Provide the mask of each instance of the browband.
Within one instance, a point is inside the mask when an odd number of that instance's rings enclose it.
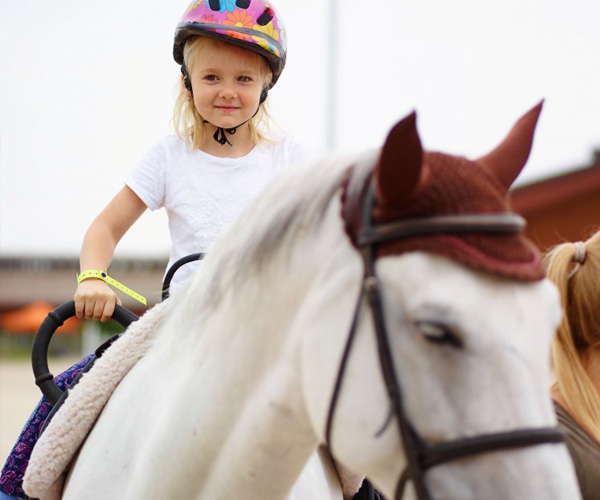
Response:
[[[366,227],[358,231],[356,243],[359,247],[398,239],[423,235],[446,233],[459,233],[476,232],[508,234],[518,234],[524,230],[526,222],[519,214],[507,212],[505,213],[452,215],[416,218]]]

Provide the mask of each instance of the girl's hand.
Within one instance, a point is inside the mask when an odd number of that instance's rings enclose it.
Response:
[[[91,278],[81,282],[76,291],[74,296],[76,317],[81,319],[84,318],[106,322],[110,320],[114,311],[115,304],[121,305],[121,301],[114,292],[110,288],[107,283],[99,279],[95,279]]]

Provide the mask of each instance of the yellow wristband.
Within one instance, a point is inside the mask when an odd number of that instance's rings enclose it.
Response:
[[[146,298],[114,279],[108,276],[105,271],[97,270],[86,270],[80,274],[76,275],[78,284],[87,279],[94,278],[100,279],[104,281],[108,284],[116,288],[124,293],[145,305],[147,305]]]

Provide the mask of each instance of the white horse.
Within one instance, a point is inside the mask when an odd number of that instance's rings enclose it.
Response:
[[[118,386],[82,448],[70,474],[62,499],[122,499],[283,500],[294,490],[297,499],[340,498],[339,487],[322,475],[318,497],[314,490],[303,492],[296,482],[314,452],[327,442],[333,456],[351,470],[366,476],[389,499],[403,495],[400,477],[405,469],[408,480],[404,498],[448,500],[575,500],[580,498],[573,469],[565,445],[556,442],[555,419],[549,395],[549,344],[559,320],[558,294],[544,277],[536,251],[518,232],[521,219],[507,212],[504,195],[527,160],[540,106],[524,116],[498,148],[478,161],[422,151],[412,114],[393,128],[382,150],[347,160],[324,161],[280,179],[223,235],[187,289],[171,298],[170,310],[149,349]]]

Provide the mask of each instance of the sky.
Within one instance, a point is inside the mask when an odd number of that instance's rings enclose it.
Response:
[[[591,164],[594,150],[600,150],[600,2],[596,0],[453,0],[320,0],[309,2],[274,0],[287,28],[289,44],[286,69],[270,96],[270,110],[280,129],[317,154],[358,152],[380,146],[394,123],[415,109],[424,148],[475,157],[485,154],[502,139],[516,119],[541,100],[545,101],[529,163],[517,182],[528,183]],[[86,2],[79,0],[0,0],[0,256],[77,256],[87,226],[123,185],[122,180],[151,146],[163,136],[172,133],[171,118],[180,72],[172,57],[172,34],[188,3],[177,0],[109,0]],[[125,236],[117,250],[116,257],[166,257],[170,246],[165,213],[148,211]]]

